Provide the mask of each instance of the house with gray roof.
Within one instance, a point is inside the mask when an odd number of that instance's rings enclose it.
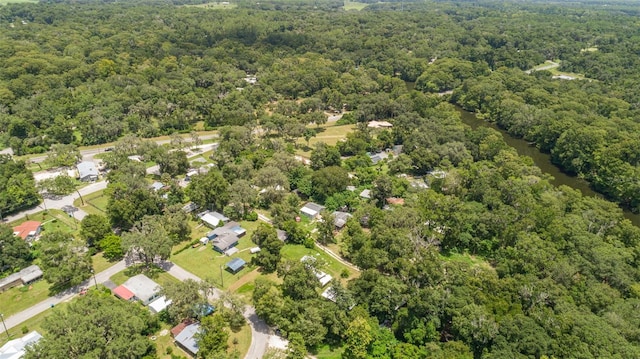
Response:
[[[345,226],[348,219],[353,216],[349,213],[340,211],[336,211],[332,213],[332,214],[334,218],[334,225],[337,229],[341,229]]]
[[[196,336],[201,330],[201,325],[197,323],[193,323],[188,325],[181,330],[178,334],[174,336],[175,343],[182,349],[190,355],[196,358],[199,349]]]
[[[78,177],[80,181],[87,182],[92,182],[97,180],[99,175],[97,168],[93,162],[89,161],[84,161],[79,163],[78,163],[76,167],[78,172]]]
[[[311,202],[309,202],[306,204],[300,209],[301,213],[308,217],[312,219],[316,219],[318,216],[325,208],[324,206]]]
[[[239,238],[243,237],[246,233],[246,229],[242,228],[238,222],[229,222],[223,226],[216,228],[208,233],[207,237],[212,245],[212,249],[220,253],[224,253],[238,244]]]
[[[148,305],[150,303],[159,296],[161,288],[159,284],[154,281],[143,274],[140,274],[135,276],[128,279],[122,286],[129,290],[134,295],[136,299],[140,300],[144,305]]]
[[[0,279],[0,292],[2,292],[13,287],[29,284],[39,279],[43,276],[42,270],[36,265],[32,265],[25,268],[4,278]]]

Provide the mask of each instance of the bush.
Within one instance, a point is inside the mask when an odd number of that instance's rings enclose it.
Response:
[[[353,114],[353,113],[350,112],[348,113],[343,114],[342,118],[336,122],[336,125],[340,126],[341,125],[355,124],[357,122],[356,118]]]
[[[173,348],[171,347],[167,347],[165,351],[167,355],[168,354],[169,355],[173,353]]]
[[[256,221],[258,220],[258,216],[257,212],[253,211],[246,214],[244,219],[248,221]]]
[[[342,270],[340,274],[340,277],[345,279],[349,277],[349,272],[346,268]]]
[[[21,330],[22,334],[27,334],[29,331],[29,329],[26,325],[22,327]]]

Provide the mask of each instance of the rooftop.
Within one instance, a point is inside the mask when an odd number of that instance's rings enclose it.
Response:
[[[148,305],[151,311],[155,313],[158,313],[167,308],[172,302],[172,300],[167,300],[165,296],[162,296],[156,299]]]
[[[24,284],[32,281],[38,278],[42,277],[43,273],[39,266],[35,265],[30,266],[25,268],[16,273],[14,273],[4,278],[0,279],[0,289],[11,283],[17,280],[21,280]]]
[[[41,222],[37,221],[27,221],[13,228],[14,235],[18,236],[24,240],[26,240],[29,235],[34,235],[35,233],[41,225]]]
[[[94,163],[89,161],[84,161],[77,164],[77,168],[80,178],[91,175],[98,176],[98,171]]]
[[[151,298],[155,296],[159,291],[160,287],[157,283],[146,276],[141,274],[135,276],[128,279],[123,285],[132,292],[133,292],[135,296],[143,302],[147,302]]]
[[[199,348],[195,336],[200,330],[200,325],[196,323],[187,325],[179,334],[177,334],[174,338],[177,343],[193,355],[198,354]]]
[[[134,293],[129,290],[129,289],[122,285],[119,286],[113,289],[113,293],[118,297],[125,300],[130,300],[135,296]]]
[[[235,272],[241,269],[246,263],[243,259],[239,258],[234,258],[226,264],[226,267]]]
[[[37,331],[33,331],[21,338],[16,339],[8,341],[7,343],[0,348],[0,359],[17,359],[22,358],[25,354],[25,350],[27,346],[37,343],[42,337]]]

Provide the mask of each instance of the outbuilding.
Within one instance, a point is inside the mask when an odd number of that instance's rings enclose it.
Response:
[[[227,270],[234,274],[238,273],[239,271],[243,269],[246,264],[246,263],[243,259],[239,258],[235,258],[226,264],[226,266]]]

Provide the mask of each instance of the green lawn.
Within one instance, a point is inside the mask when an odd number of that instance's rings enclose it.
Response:
[[[333,123],[328,123],[317,128],[315,124],[307,127],[318,130],[317,135],[309,140],[309,148],[303,137],[297,141],[299,147],[296,151],[297,154],[308,158],[315,143],[322,142],[334,146],[339,141],[346,138],[347,133],[352,132],[356,125],[344,125],[338,126]]]
[[[311,249],[307,248],[302,245],[286,244],[281,251],[283,259],[298,261],[304,256],[307,255],[323,260],[327,264],[321,270],[329,274],[334,278],[341,279],[340,275],[345,268],[349,273],[349,278],[357,277],[357,272],[354,270],[344,265],[335,259],[323,252],[316,249]]]
[[[33,220],[42,222],[43,233],[54,231],[61,231],[67,233],[73,234],[77,231],[76,228],[77,222],[74,223],[74,219],[61,210],[51,209],[52,210],[38,212],[34,214],[26,216],[13,222],[6,224],[10,227],[14,227],[27,221]]]
[[[28,286],[21,286],[12,288],[4,292],[0,293],[0,313],[7,317],[24,310],[42,301],[46,300],[49,296],[49,290],[50,284],[44,280],[40,280]]]
[[[100,190],[95,192],[88,195],[83,196],[85,204],[83,207],[82,202],[79,198],[74,201],[73,205],[80,208],[89,214],[105,215],[108,202],[108,197],[104,194],[104,190]]]
[[[101,252],[92,256],[92,262],[95,273],[99,273],[112,266],[117,262],[114,261],[110,261],[105,258],[104,257],[102,252]]]
[[[332,347],[328,345],[323,345],[312,352],[315,358],[320,359],[338,359],[342,358],[342,354],[344,350],[342,347]]]
[[[250,264],[252,255],[248,250],[256,245],[250,239],[253,232],[258,227],[258,222],[251,222],[243,221],[239,223],[247,230],[247,234],[241,238],[237,246],[240,251],[231,257],[228,257],[213,250],[210,245],[202,246],[195,248],[189,248],[171,257],[172,261],[183,268],[201,278],[210,278],[222,288],[226,289],[243,276],[255,269]],[[233,274],[225,270],[225,266],[231,259],[236,257],[245,260],[248,264],[240,272]],[[201,237],[211,230],[205,227],[200,227],[191,235],[195,238]]]
[[[345,0],[344,3],[343,9],[347,11],[352,10],[354,10],[359,11],[363,9],[370,4],[365,3],[348,1]]]
[[[116,285],[120,285],[127,281],[130,278],[138,274],[144,274],[155,281],[162,287],[168,283],[174,283],[179,280],[172,276],[168,273],[160,270],[147,272],[141,272],[134,267],[130,267],[123,271],[117,273],[110,277],[110,280],[114,282]]]

